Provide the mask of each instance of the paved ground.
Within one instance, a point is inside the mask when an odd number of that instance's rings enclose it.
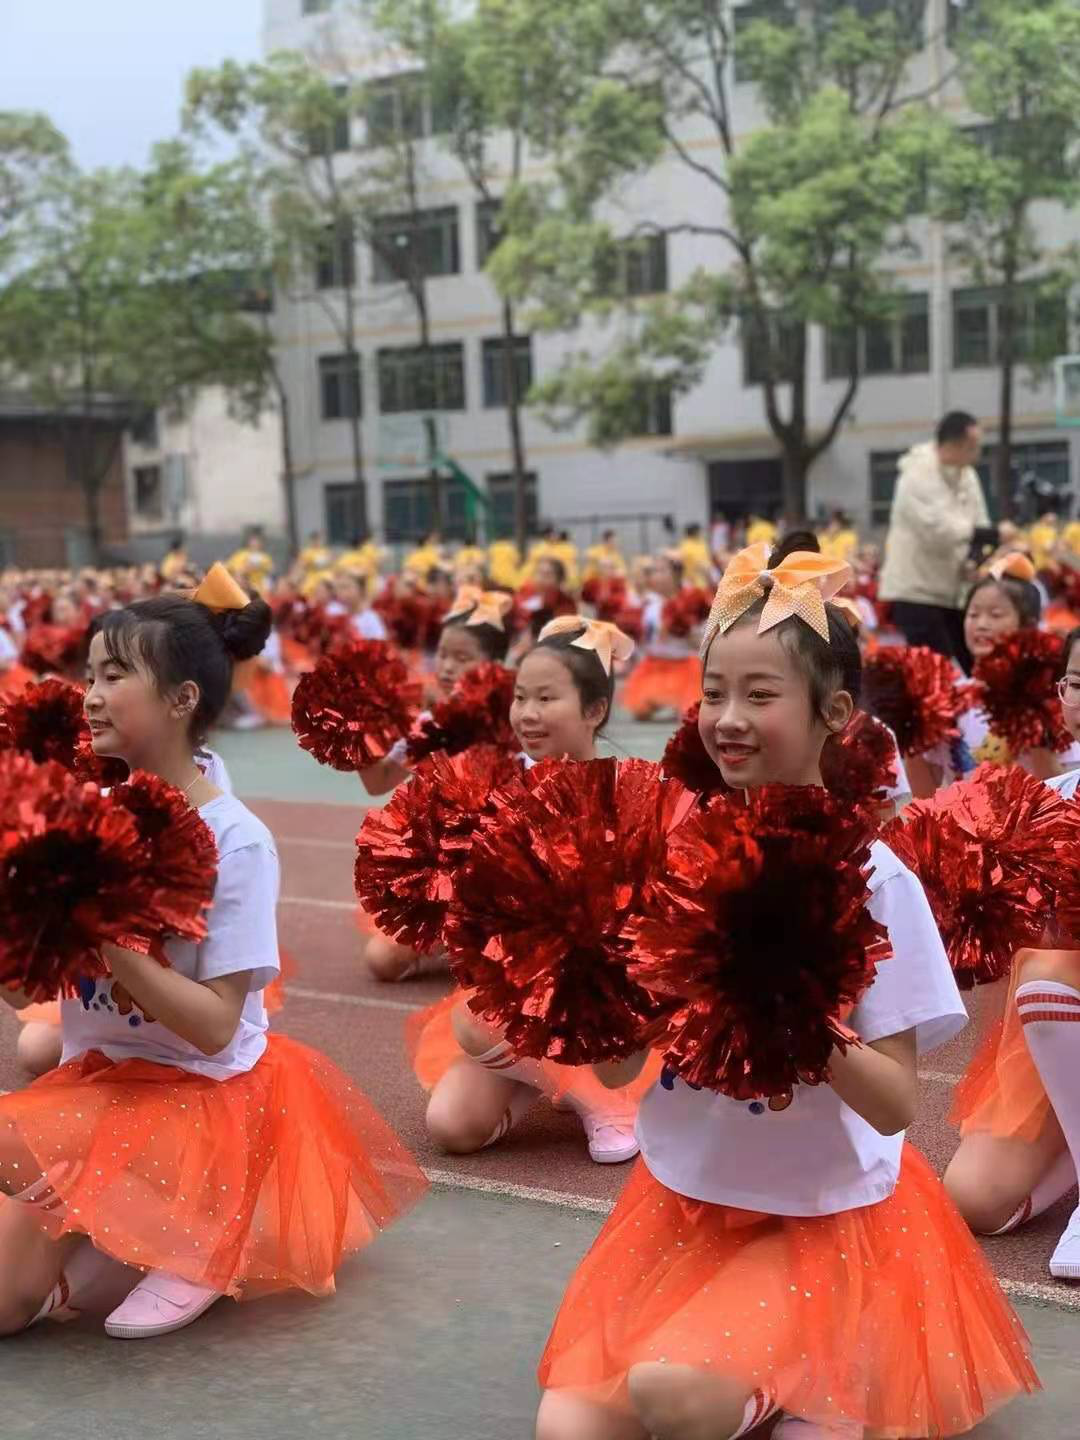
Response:
[[[187,1332],[148,1345],[118,1345],[89,1323],[59,1331],[47,1326],[0,1347],[2,1437],[40,1436],[48,1424],[70,1440],[143,1440],[146,1435],[274,1440],[338,1433],[370,1440],[528,1440],[535,1403],[533,1368],[566,1279],[615,1198],[626,1171],[590,1164],[576,1122],[541,1105],[503,1146],[467,1161],[451,1161],[433,1151],[422,1128],[422,1096],[402,1055],[401,1030],[409,1012],[445,992],[445,977],[388,990],[361,977],[351,895],[351,853],[364,796],[355,781],[315,767],[282,732],[220,739],[237,787],[276,832],[284,866],[280,935],[296,966],[280,1028],[323,1049],[359,1081],[410,1144],[437,1184],[422,1207],[342,1273],[338,1297],[324,1303],[289,1297],[239,1308],[223,1303]],[[1080,1439],[1080,1291],[1049,1280],[1044,1261],[1062,1220],[1058,1214],[1016,1240],[994,1243],[988,1253],[1031,1331],[1047,1391],[978,1430],[979,1440]],[[924,1114],[913,1137],[939,1167],[953,1142],[943,1115],[971,1045],[964,1040],[930,1058],[924,1078]],[[656,757],[666,737],[661,730],[625,726],[612,732],[617,748]],[[23,1083],[10,1060],[15,1025],[0,1016],[0,1086]]]

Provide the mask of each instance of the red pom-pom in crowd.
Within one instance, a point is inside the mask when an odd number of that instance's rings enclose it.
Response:
[[[409,736],[407,747],[408,758],[415,763],[437,752],[455,755],[475,745],[492,745],[513,753],[520,748],[510,724],[509,715],[515,688],[515,673],[501,664],[490,662],[471,667],[458,680],[451,695],[434,706],[430,718],[420,721]]]
[[[668,743],[661,761],[663,775],[679,782],[689,790],[703,796],[727,792],[728,788],[717,765],[710,758],[699,732],[700,701],[687,711],[680,726],[674,733]]]
[[[523,790],[521,765],[496,747],[478,747],[453,757],[438,753],[421,765],[409,782],[398,787],[387,806],[368,813],[358,834],[355,879],[357,898],[386,934],[420,952],[429,953],[442,947],[444,922],[453,892],[453,877],[468,857],[482,817]]]
[[[776,786],[750,790],[732,799],[716,797],[670,834],[663,878],[646,889],[644,912],[628,923],[632,978],[658,997],[666,997],[673,1009],[657,1042],[667,1066],[688,1083],[743,1100],[787,1095],[795,1084],[825,1082],[833,1050],[855,1040],[843,1019],[872,982],[878,964],[888,956],[887,934],[867,910],[870,830],[864,819],[820,788]]]
[[[84,691],[77,684],[56,678],[28,684],[18,695],[0,701],[0,750],[20,753],[39,763],[54,761],[83,780],[91,780],[103,785],[118,784],[127,778],[128,768],[124,761],[95,756],[83,710]]]
[[[688,637],[696,627],[704,623],[710,614],[713,596],[701,588],[686,587],[666,601],[662,609],[661,623],[666,634],[676,637]]]
[[[476,990],[469,1003],[475,1013],[501,1027],[515,1053],[574,1065],[623,1058],[642,1048],[646,1030],[659,1011],[654,999],[628,973],[622,931],[648,877],[658,873],[666,831],[691,802],[685,790],[662,780],[657,766],[645,761],[604,759],[583,763],[549,762],[530,772],[527,793],[500,804],[477,838],[469,862],[458,875],[445,933],[454,973],[462,984]]]
[[[898,780],[896,743],[886,726],[864,711],[856,710],[845,730],[839,735],[830,737],[823,748],[821,760],[822,779],[828,792],[842,802],[854,806],[884,804]]]
[[[407,734],[414,721],[420,701],[420,692],[399,655],[384,641],[359,640],[321,659],[312,671],[300,678],[293,697],[292,726],[300,745],[320,762],[340,771],[356,771],[383,760],[396,741]]]
[[[30,628],[24,641],[21,660],[25,666],[36,673],[42,675],[66,672],[81,663],[86,642],[86,629],[81,626],[61,626],[43,622]]]
[[[1037,944],[1057,916],[1067,925],[1074,913],[1080,921],[1080,869],[1080,809],[1017,767],[986,766],[928,800],[917,802],[885,830],[883,838],[923,885],[958,983],[964,988],[995,981],[1008,973],[1017,950]]]
[[[957,737],[959,715],[963,707],[952,662],[926,647],[883,647],[864,661],[863,696],[866,709],[891,729],[903,756],[917,756]]]
[[[1005,742],[1015,757],[1033,749],[1066,750],[1072,741],[1063,723],[1056,684],[1063,667],[1064,639],[1059,635],[1035,629],[1023,629],[1004,637],[990,654],[977,660],[973,674],[975,683],[970,692],[971,707],[980,707],[987,715],[991,732]]]

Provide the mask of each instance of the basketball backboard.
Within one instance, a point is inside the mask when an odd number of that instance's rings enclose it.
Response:
[[[378,423],[377,446],[374,462],[379,469],[397,471],[427,471],[433,461],[446,453],[449,429],[447,415],[439,412],[419,412],[409,414],[381,416]]]
[[[1080,428],[1080,355],[1060,356],[1054,363],[1056,421],[1059,427]]]

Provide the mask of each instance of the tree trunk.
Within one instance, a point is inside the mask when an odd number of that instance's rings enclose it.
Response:
[[[281,452],[282,480],[285,502],[286,531],[291,561],[299,554],[300,542],[296,503],[294,463],[292,449],[291,418],[287,391],[275,368],[273,380],[278,399],[281,422]]]
[[[87,533],[94,566],[100,565],[102,558],[103,531],[101,515],[101,478],[98,472],[93,452],[94,440],[93,429],[84,421],[78,419],[62,423],[62,440],[65,457],[65,466],[70,480],[79,487],[83,494]]]
[[[992,484],[998,519],[1010,519],[1013,508],[1012,460],[1012,439],[1015,363],[1015,277],[1010,277],[1006,282],[1003,293],[1003,302],[998,309],[1000,314],[999,435],[993,470]]]
[[[808,468],[805,452],[801,445],[785,443],[782,456],[782,499],[784,520],[788,529],[797,528],[805,524],[807,508],[807,486]]]
[[[514,311],[509,301],[503,301],[503,346],[502,353],[508,425],[511,449],[514,502],[514,533],[520,556],[525,557],[528,541],[528,523],[526,481],[526,461],[521,420],[521,397],[518,392],[516,366],[514,356]]]

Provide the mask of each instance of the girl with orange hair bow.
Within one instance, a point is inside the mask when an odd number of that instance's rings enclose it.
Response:
[[[846,1019],[856,1042],[832,1049],[821,1084],[798,1083],[785,1095],[747,1100],[690,1084],[668,1069],[641,1102],[637,1128],[642,1156],[617,1205],[570,1284],[541,1361],[537,1440],[726,1440],[748,1435],[781,1412],[775,1440],[851,1440],[963,1434],[996,1407],[1037,1386],[1025,1336],[973,1239],[923,1158],[903,1138],[918,1108],[917,1053],[949,1040],[967,1021],[928,903],[918,882],[882,842],[873,841],[863,905],[890,948]],[[847,577],[846,564],[798,553],[769,573],[756,547],[735,558],[721,583],[705,633],[700,738],[729,790],[751,792],[765,786],[822,787],[822,748],[850,722],[861,679],[858,647],[847,621],[829,602]],[[652,943],[666,958],[680,940],[678,910],[693,894],[693,871],[684,875]],[[770,986],[769,963],[782,965],[781,917],[761,939],[762,991]],[[609,1076],[624,1081],[644,1057],[608,1066]]]
[[[543,1096],[578,1114],[587,1135],[590,1155],[598,1163],[622,1163],[637,1154],[634,1124],[637,1100],[648,1080],[625,1090],[608,1091],[589,1070],[516,1057],[501,1034],[472,1015],[460,990],[410,1020],[406,1033],[417,1077],[431,1092],[426,1123],[435,1142],[452,1154],[470,1154],[498,1142]],[[520,762],[527,768],[544,760],[560,759],[567,764],[595,759],[597,741],[611,711],[615,666],[630,656],[634,643],[613,624],[564,615],[548,623],[518,669],[510,722],[521,746]]]

